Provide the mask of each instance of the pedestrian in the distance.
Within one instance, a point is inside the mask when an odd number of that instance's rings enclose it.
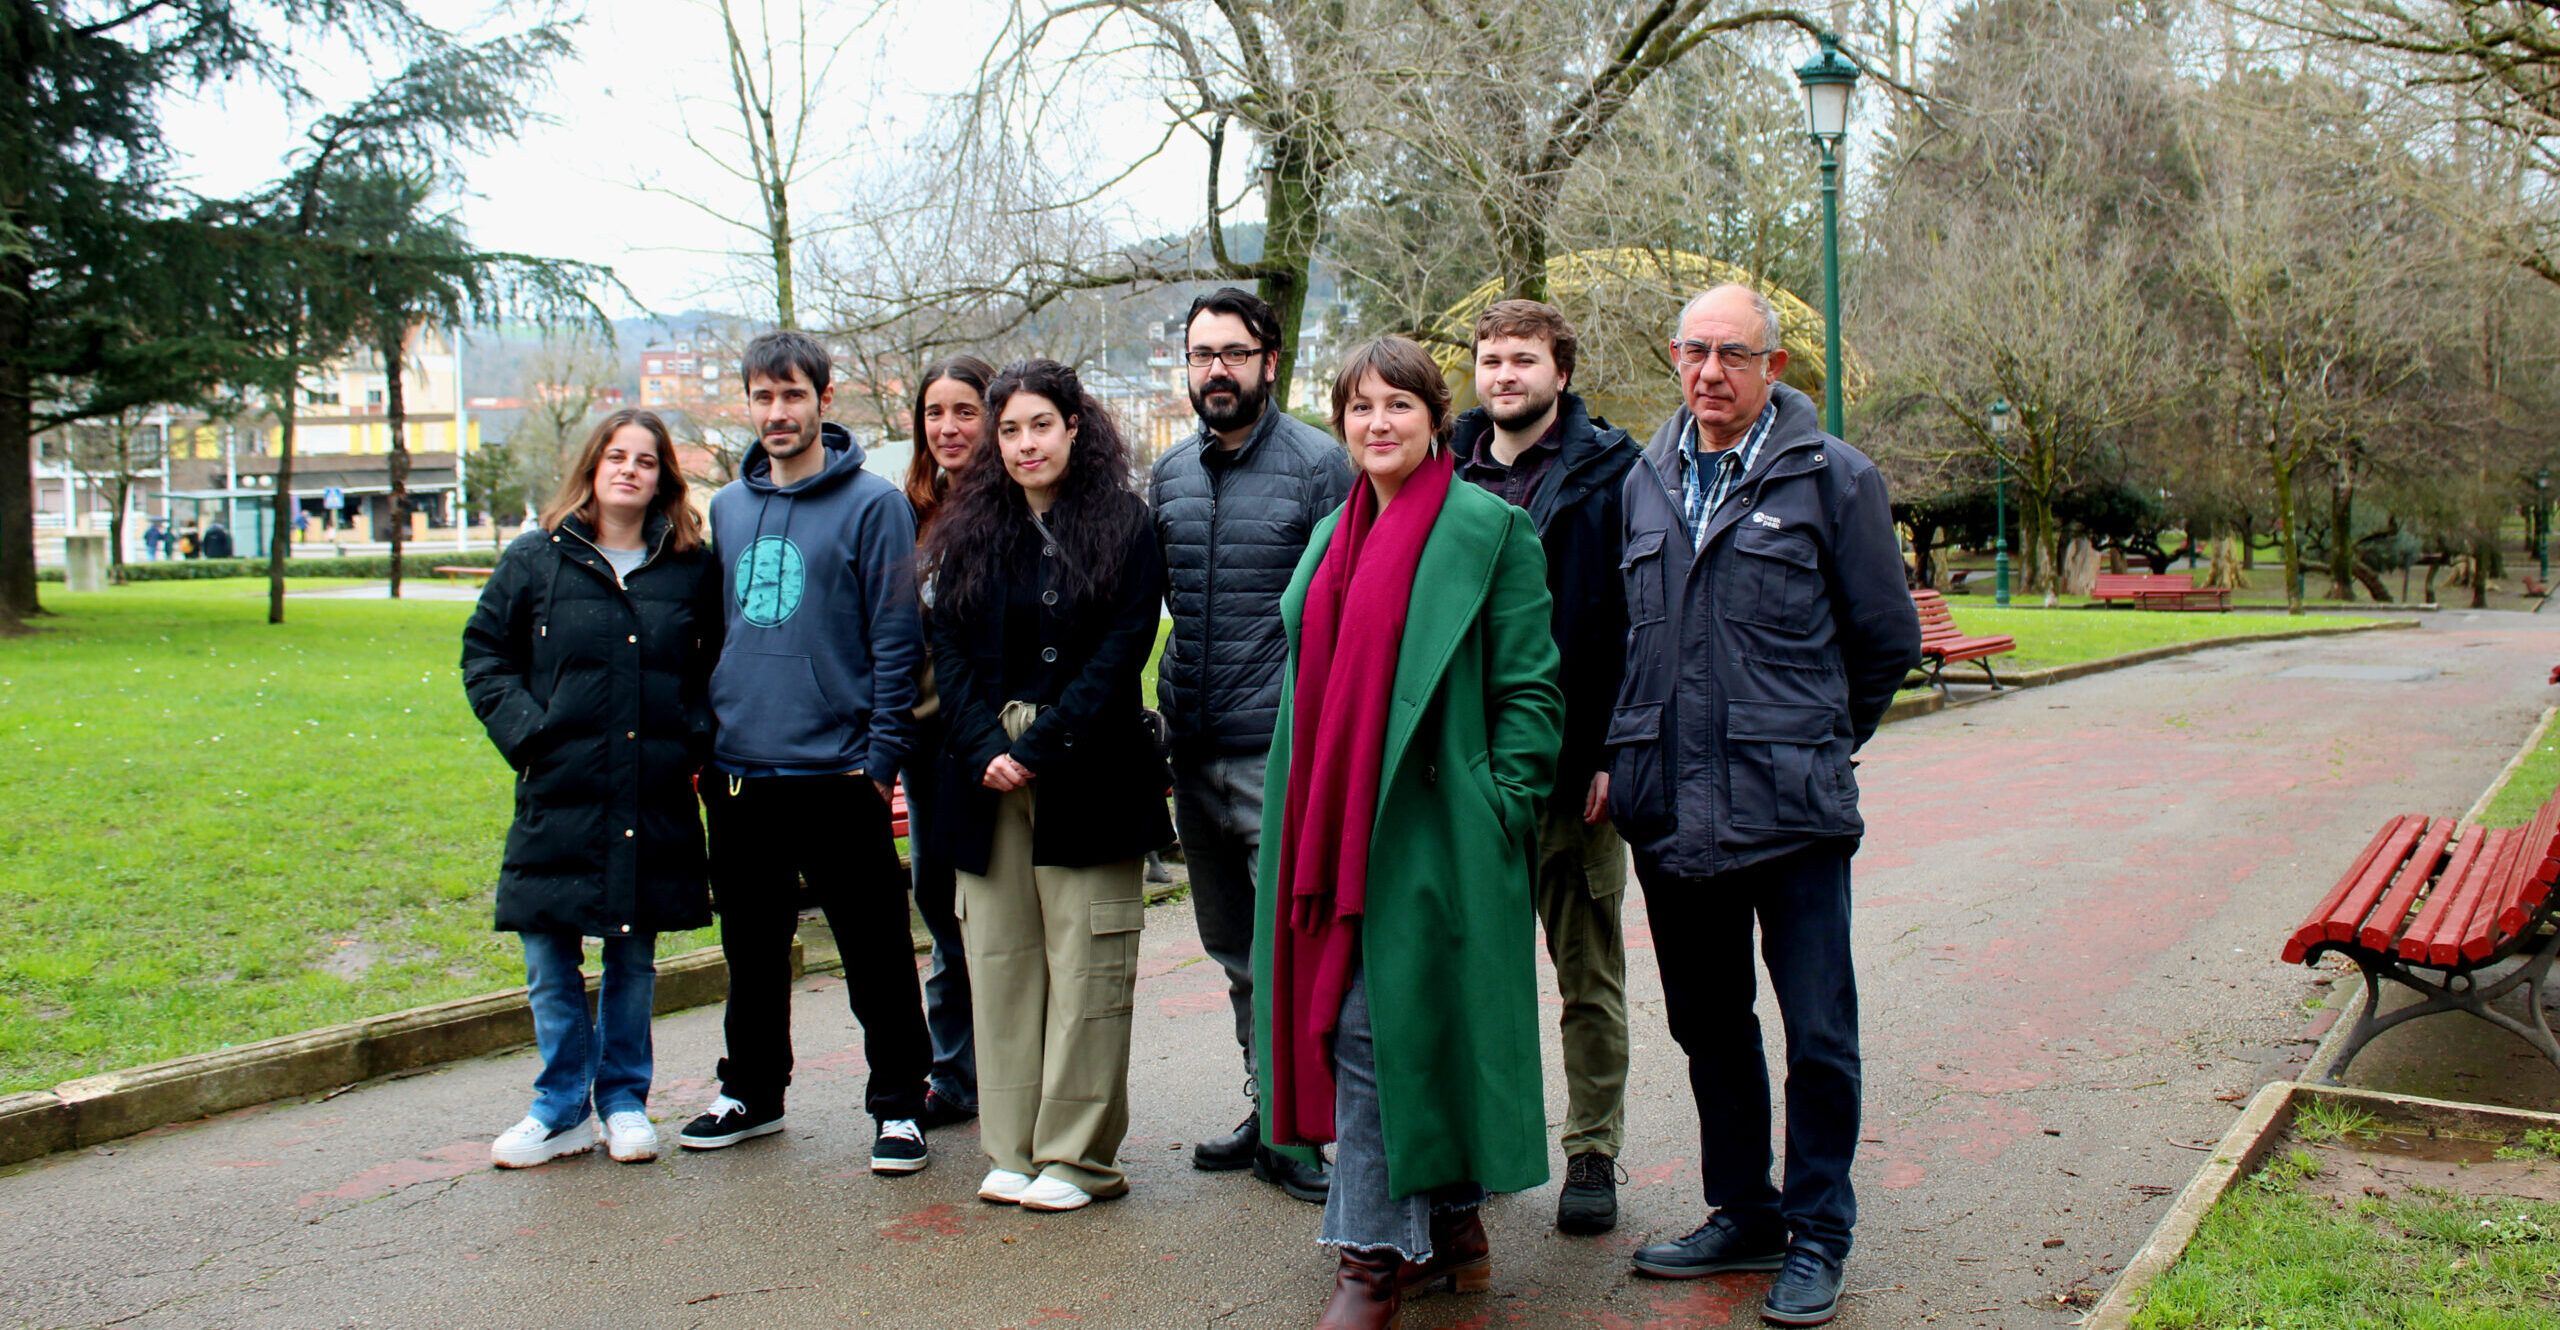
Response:
[[[227,528],[218,519],[207,526],[201,541],[202,555],[208,559],[226,559],[234,556],[233,538]]]
[[[933,944],[924,990],[926,1019],[933,1046],[933,1062],[921,1124],[927,1128],[966,1121],[977,1113],[977,1073],[966,949],[956,915],[956,883],[938,768],[948,729],[928,659],[919,683],[914,748],[905,773],[910,864],[916,906]],[[963,354],[935,362],[922,373],[912,404],[914,449],[903,487],[915,514],[919,540],[923,539],[948,498],[956,477],[976,455],[985,438],[985,391],[994,376],[993,368],[977,357]],[[927,587],[922,612],[931,620],[931,590]]]
[[[981,1144],[993,1166],[980,1185],[981,1199],[1049,1212],[1075,1209],[1128,1190],[1116,1156],[1129,1121],[1127,1077],[1138,944],[1144,916],[1142,856],[1173,839],[1165,798],[1171,780],[1143,711],[1141,676],[1155,643],[1165,574],[1143,502],[1131,487],[1129,454],[1115,421],[1064,364],[1032,359],[1000,372],[986,393],[995,446],[981,448],[935,518],[919,558],[935,597],[931,628],[935,674],[948,729],[942,771],[976,1018]]]
[[[1490,1280],[1490,1248],[1478,1211],[1488,1192],[1538,1187],[1548,1179],[1537,1010],[1532,865],[1541,802],[1552,787],[1564,713],[1543,553],[1528,515],[1475,485],[1451,482],[1449,393],[1437,363],[1418,344],[1389,336],[1350,351],[1332,387],[1333,421],[1361,474],[1339,513],[1318,526],[1282,600],[1289,663],[1270,767],[1254,952],[1263,1120],[1275,1149],[1336,1145],[1320,1240],[1340,1253],[1336,1290],[1320,1324],[1327,1330],[1392,1326],[1405,1293],[1441,1279],[1470,1292]]]
[[[464,687],[494,746],[516,771],[515,812],[499,875],[495,926],[522,935],[541,1070],[531,1111],[491,1146],[497,1167],[526,1167],[593,1148],[600,1119],[610,1156],[626,1163],[655,1158],[659,1137],[645,1110],[653,1073],[654,947],[659,932],[706,927],[711,920],[703,827],[691,781],[711,753],[712,723],[706,688],[721,637],[720,585],[666,427],[653,412],[625,408],[599,423],[537,525],[512,542],[494,570],[464,631]],[[591,1018],[581,968],[584,937],[602,938],[603,985]]]
[[[1774,1325],[1819,1326],[1835,1314],[1856,1211],[1850,1173],[1859,1133],[1862,1086],[1852,954],[1850,864],[1864,830],[1851,755],[1873,734],[1906,673],[1920,664],[1921,632],[1903,574],[1884,478],[1871,461],[1821,429],[1812,399],[1779,381],[1787,361],[1775,306],[1755,289],[1732,284],[1707,291],[1685,307],[1670,347],[1684,401],[1625,479],[1625,588],[1630,620],[1626,674],[1609,730],[1611,818],[1632,848],[1661,969],[1669,1031],[1685,1053],[1702,1136],[1701,1176],[1710,1218],[1686,1236],[1643,1246],[1632,1257],[1636,1270],[1667,1279],[1776,1269],[1760,1314]],[[1770,1079],[1755,1005],[1754,927],[1787,1040],[1784,1188],[1770,1185]]]
[[[153,519],[148,524],[143,536],[146,560],[158,560],[161,556],[163,533],[162,526],[158,519]]]
[[[196,525],[190,522],[177,538],[177,544],[182,558],[192,560],[200,557],[201,541]]]

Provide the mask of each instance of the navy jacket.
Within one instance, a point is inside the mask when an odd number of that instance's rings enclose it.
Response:
[[[1288,646],[1278,607],[1315,525],[1340,507],[1353,482],[1348,456],[1337,440],[1279,409],[1275,403],[1240,447],[1221,451],[1207,429],[1167,451],[1152,468],[1147,494],[1169,581],[1166,603],[1174,624],[1159,669],[1159,701],[1177,749],[1188,758],[1262,753],[1271,746]]]
[[[1641,453],[1629,433],[1590,415],[1581,397],[1567,392],[1559,400],[1559,456],[1529,495],[1528,512],[1546,556],[1548,587],[1554,603],[1553,631],[1562,660],[1559,681],[1567,706],[1553,804],[1579,811],[1593,775],[1606,767],[1608,752],[1603,741],[1624,670],[1627,615],[1621,574],[1624,480]],[[1469,458],[1491,438],[1488,415],[1478,407],[1458,416],[1451,446],[1458,457]]]
[[[1863,835],[1851,754],[1872,735],[1905,675],[1920,663],[1920,627],[1906,584],[1882,475],[1870,460],[1820,429],[1812,400],[1782,383],[1772,390],[1778,413],[1756,461],[1694,540],[1683,515],[1678,441],[1690,415],[1684,407],[1662,427],[1626,480],[1623,573],[1630,621],[1627,671],[1610,724],[1612,818],[1645,869],[1674,876],[1705,876],[1731,871],[1817,841]]]
[[[860,771],[884,785],[895,780],[912,747],[913,711],[925,648],[916,592],[913,509],[895,485],[863,469],[863,452],[839,425],[822,426],[826,463],[819,473],[783,488],[772,481],[772,462],[758,442],[743,459],[738,480],[720,490],[710,505],[714,547],[725,590],[725,645],[711,680],[710,695],[718,726],[714,765],[739,775],[830,775]]]

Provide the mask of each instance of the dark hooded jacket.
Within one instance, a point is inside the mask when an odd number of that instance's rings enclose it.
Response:
[[[1288,647],[1278,607],[1315,525],[1340,507],[1353,481],[1348,457],[1338,441],[1273,405],[1241,446],[1225,451],[1207,429],[1169,449],[1152,467],[1147,494],[1169,582],[1166,604],[1174,623],[1159,669],[1159,702],[1178,752],[1190,759],[1260,753],[1271,747]]]
[[[1612,819],[1644,867],[1675,876],[1710,876],[1823,840],[1863,835],[1851,754],[1873,734],[1904,676],[1920,662],[1920,628],[1906,585],[1883,478],[1870,460],[1820,429],[1811,399],[1782,383],[1772,388],[1778,414],[1755,462],[1694,540],[1683,515],[1679,439],[1691,416],[1684,406],[1661,428],[1625,481],[1624,581],[1630,623],[1627,671],[1610,724]]]
[[[706,687],[721,642],[720,579],[707,549],[671,552],[666,518],[653,516],[644,531],[645,561],[622,583],[593,543],[592,528],[573,515],[555,532],[532,527],[510,544],[491,576],[463,633],[462,673],[468,699],[496,748],[516,771],[515,808],[498,883],[496,925],[501,930],[605,937],[704,927],[711,922],[702,823],[692,781],[712,750],[713,722]]]
[[[1553,603],[1553,631],[1562,662],[1559,682],[1565,698],[1563,741],[1552,798],[1578,810],[1593,775],[1607,766],[1606,731],[1625,667],[1626,602],[1621,574],[1624,478],[1641,455],[1629,433],[1589,414],[1581,397],[1566,392],[1557,406],[1559,455],[1529,494],[1528,512],[1546,556],[1546,576]],[[1451,440],[1454,454],[1469,459],[1491,438],[1491,422],[1482,407],[1460,414]]]
[[[820,437],[827,456],[822,470],[787,487],[774,484],[771,459],[758,442],[741,462],[740,479],[721,489],[711,504],[714,547],[725,588],[725,646],[711,682],[711,700],[720,724],[715,766],[737,775],[830,775],[861,771],[883,785],[895,780],[911,750],[918,679],[925,652],[914,573],[915,528],[912,509],[901,490],[863,468],[863,452],[841,426],[825,423]]]

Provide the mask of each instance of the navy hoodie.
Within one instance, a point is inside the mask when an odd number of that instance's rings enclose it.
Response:
[[[826,463],[818,474],[778,487],[761,441],[749,449],[739,479],[721,489],[711,503],[712,544],[724,578],[726,641],[709,683],[716,726],[714,767],[742,776],[864,774],[883,784],[893,781],[911,750],[916,682],[924,651],[913,566],[915,534],[912,511],[897,487],[862,468],[863,454],[843,427],[827,422],[820,433]]]

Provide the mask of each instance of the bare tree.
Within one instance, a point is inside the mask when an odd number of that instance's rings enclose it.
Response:
[[[140,408],[126,408],[104,418],[65,427],[69,435],[68,461],[87,482],[93,492],[107,497],[112,575],[118,583],[125,579],[125,526],[133,492],[143,478],[154,474],[165,475],[168,446],[165,423],[152,420],[153,413]]]

